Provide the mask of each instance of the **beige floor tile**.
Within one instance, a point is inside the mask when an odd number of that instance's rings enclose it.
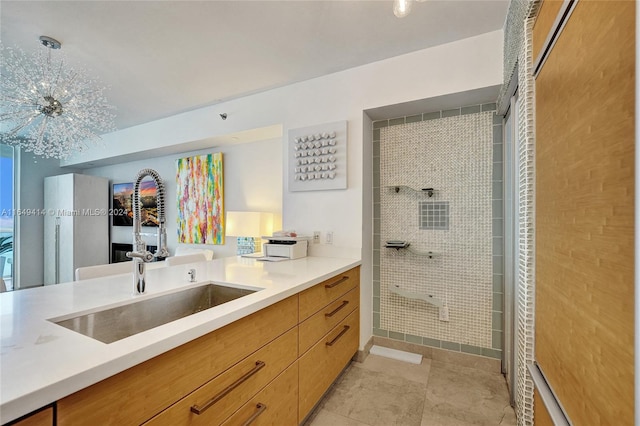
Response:
[[[501,374],[490,373],[474,369],[433,361],[427,388],[424,412],[424,417],[431,413],[455,419],[472,424],[487,425],[498,425],[505,416],[506,407],[510,408],[508,402],[509,398],[505,380]]]
[[[421,383],[426,384],[428,380],[431,363],[430,359],[423,358],[422,363],[418,365],[370,354],[363,363],[354,363],[353,367],[361,368],[403,378],[409,380]]]
[[[421,426],[476,426],[472,423],[469,423],[465,421],[431,412],[425,410],[422,421]]]
[[[372,355],[363,363],[352,363],[332,388],[305,426],[465,426],[476,425],[499,426],[517,426],[514,410],[508,405],[509,397],[504,377],[500,374],[424,358],[421,366]]]
[[[305,426],[370,426],[368,425],[357,421],[323,409],[319,409],[305,424]]]
[[[517,419],[515,413],[514,408],[510,406],[506,406],[503,412],[503,417],[500,423],[498,424],[501,426],[517,426]]]
[[[333,388],[320,408],[372,426],[385,426],[400,425],[405,426],[420,425],[423,412],[424,397],[426,390],[426,385],[394,375],[352,366]]]

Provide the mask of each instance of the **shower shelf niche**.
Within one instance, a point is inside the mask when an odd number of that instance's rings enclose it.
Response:
[[[432,259],[439,256],[439,253],[431,251],[426,251],[416,250],[415,248],[411,247],[409,242],[404,241],[387,241],[385,244],[385,248],[392,248],[398,250],[403,249],[415,255],[427,257],[430,259]]]
[[[389,188],[393,190],[394,192],[398,193],[402,190],[405,191],[409,191],[415,193],[422,193],[428,195],[428,197],[432,197],[437,191],[436,189],[432,188],[425,188],[417,189],[404,185],[390,185],[386,187]]]

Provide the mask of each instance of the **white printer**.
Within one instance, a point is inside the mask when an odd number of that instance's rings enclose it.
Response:
[[[275,257],[291,259],[297,259],[307,256],[308,242],[309,237],[269,236],[263,236],[262,239],[268,241],[263,244],[263,256],[268,258]]]

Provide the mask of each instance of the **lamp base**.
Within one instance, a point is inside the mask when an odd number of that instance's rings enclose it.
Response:
[[[257,237],[237,237],[237,255],[251,254],[257,252],[261,252],[261,238]]]

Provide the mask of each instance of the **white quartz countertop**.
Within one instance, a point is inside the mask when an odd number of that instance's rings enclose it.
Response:
[[[232,257],[191,264],[147,269],[147,293],[134,296],[132,273],[3,293],[0,297],[0,425],[8,422],[149,359],[255,312],[360,264],[360,260],[322,257],[309,257],[279,262],[263,262],[248,258]],[[111,343],[106,344],[53,323],[50,319],[98,310],[205,284],[211,282],[259,291],[232,301]],[[190,268],[196,268],[196,283],[189,283],[187,273]]]

